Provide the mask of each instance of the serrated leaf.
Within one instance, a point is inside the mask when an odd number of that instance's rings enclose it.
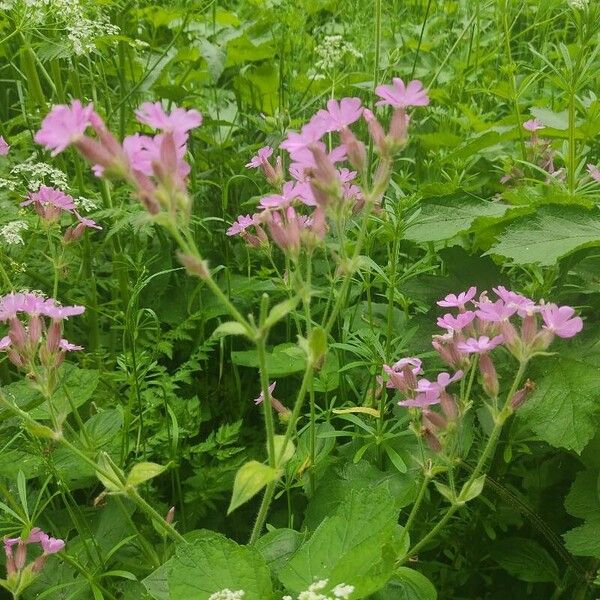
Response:
[[[134,487],[163,473],[167,468],[167,467],[151,462],[142,462],[133,466],[127,478],[127,484]]]
[[[556,447],[561,447],[574,450],[579,454],[594,435],[600,422],[600,369],[597,365],[587,361],[583,358],[579,360],[567,357],[538,358],[530,376],[536,384],[536,388],[517,412],[517,417],[535,432],[539,438]]]
[[[300,593],[316,580],[328,579],[328,586],[323,593],[338,584],[343,583],[356,587],[352,597],[358,599],[367,597],[382,587],[391,575],[396,554],[389,547],[397,531],[397,511],[394,500],[384,484],[373,488],[351,492],[330,517],[326,517],[313,533],[310,539],[299,548],[279,574],[279,579],[289,591]]]
[[[559,578],[559,572],[556,563],[549,553],[536,541],[524,538],[515,537],[495,542],[491,550],[492,557],[509,573],[520,580],[533,583],[540,582],[557,582]]]
[[[591,556],[596,558],[600,558],[600,517],[596,517],[587,520],[584,524],[569,531],[563,535],[566,547],[572,554],[579,556]]]
[[[434,586],[424,575],[417,571],[406,567],[399,567],[394,576],[387,584],[384,588],[374,595],[374,600],[437,600],[437,592]]]
[[[581,248],[600,245],[600,212],[596,210],[587,210],[583,207],[559,205],[547,205],[540,208],[536,214],[522,217],[511,223],[498,238],[498,242],[486,254],[497,254],[511,259],[518,264],[538,264],[544,266],[554,265],[558,260]]]
[[[415,242],[432,242],[450,239],[462,232],[468,231],[478,217],[502,217],[508,208],[507,205],[489,202],[464,195],[452,195],[424,200],[418,206],[419,213],[410,221],[404,233],[406,238]]]
[[[231,501],[227,513],[228,514],[249,500],[269,483],[277,480],[280,476],[280,471],[262,463],[253,460],[246,463],[237,471],[234,482]]]
[[[142,582],[153,599],[161,600],[206,600],[215,593],[225,589],[245,591],[244,600],[266,600],[272,598],[273,592],[269,570],[258,550],[252,547],[240,546],[233,541],[213,532],[199,532],[200,536],[189,543],[178,547],[176,555],[160,567]]]

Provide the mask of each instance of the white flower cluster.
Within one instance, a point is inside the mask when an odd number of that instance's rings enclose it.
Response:
[[[354,591],[354,586],[342,583],[335,586],[331,591],[332,596],[323,594],[322,591],[328,584],[328,580],[322,580],[312,583],[307,590],[300,593],[297,600],[349,600],[351,595]],[[282,600],[294,600],[290,595],[282,597]]]
[[[45,184],[59,188],[64,190],[68,188],[67,177],[63,171],[57,169],[46,163],[35,161],[34,157],[31,157],[22,163],[16,165],[11,169],[10,174],[17,177],[24,177],[27,181],[26,187],[30,191],[38,191],[41,185]]]
[[[20,9],[24,11],[28,22],[35,26],[51,27],[54,23],[61,25],[57,30],[66,36],[67,45],[74,54],[80,56],[92,52],[95,48],[95,40],[101,36],[118,34],[121,30],[116,26],[111,24],[108,18],[98,7],[98,3],[91,1],[84,4],[81,0],[14,0],[5,2],[6,8]]]
[[[334,70],[343,60],[349,56],[356,58],[362,58],[363,55],[349,42],[345,41],[341,35],[329,35],[324,37],[320,45],[316,47],[315,52],[318,58],[315,62],[313,69],[309,70],[308,75],[315,79],[324,79],[326,74]]]
[[[583,10],[588,7],[589,3],[589,0],[568,0],[568,3],[570,7],[576,9]]]
[[[24,244],[24,241],[21,235],[21,232],[28,229],[27,223],[23,221],[17,220],[6,224],[0,228],[0,235],[8,245]]]
[[[80,212],[89,212],[94,210],[98,208],[98,206],[95,201],[85,197],[78,197],[74,198],[74,202],[77,208]]]
[[[245,591],[241,590],[233,591],[227,588],[220,591],[214,593],[210,596],[208,600],[242,600],[245,595]]]

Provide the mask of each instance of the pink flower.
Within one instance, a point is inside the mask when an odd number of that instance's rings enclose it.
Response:
[[[362,112],[361,99],[355,98],[344,98],[339,101],[332,99],[327,102],[327,109],[319,110],[316,116],[321,119],[327,131],[340,131],[344,128],[355,122],[361,117]]]
[[[528,131],[532,133],[544,128],[544,126],[542,122],[537,119],[534,118],[527,121],[523,123],[523,128]]]
[[[504,342],[504,335],[497,335],[491,339],[487,336],[481,336],[478,338],[470,338],[463,342],[458,342],[457,345],[458,350],[467,354],[474,353],[483,353],[488,352]]]
[[[389,378],[385,387],[407,391],[414,388],[416,381],[415,377],[422,372],[422,362],[419,358],[413,357],[408,357],[400,360],[391,366],[383,364],[383,369]],[[414,379],[414,383],[409,380]]]
[[[10,146],[2,136],[0,136],[0,156],[5,156],[9,153],[10,147]]]
[[[478,302],[478,309],[476,312],[476,316],[483,321],[490,322],[501,322],[508,319],[517,312],[517,307],[513,304],[507,304],[501,299],[494,302],[488,301]]]
[[[558,306],[554,304],[549,304],[542,307],[540,311],[545,324],[543,328],[557,335],[562,338],[569,338],[574,336],[582,330],[583,326],[583,321],[579,316],[573,317],[575,311],[572,307],[566,306]]]
[[[48,311],[53,309],[57,303],[51,299],[46,299],[33,293],[11,293],[0,298],[0,321],[6,321],[15,318],[18,313],[25,313],[31,316],[43,315],[47,315]]]
[[[406,407],[416,407],[423,408],[440,402],[440,396],[445,390],[447,386],[456,381],[460,380],[463,376],[463,371],[459,370],[452,376],[445,372],[440,373],[437,377],[436,383],[424,378],[418,381],[417,390],[417,395],[413,398],[398,402],[398,405]]]
[[[471,311],[465,311],[467,312],[459,313],[455,316],[449,313],[445,314],[444,316],[437,319],[437,325],[442,328],[452,331],[458,331],[468,326],[475,318],[475,313]]]
[[[196,110],[189,110],[179,107],[175,107],[169,114],[164,111],[160,102],[144,102],[135,114],[140,123],[146,124],[155,129],[163,130],[163,132],[182,133],[186,133],[190,130],[199,126],[202,124],[202,115]]]
[[[588,172],[593,179],[599,182],[600,182],[600,169],[594,165],[590,163],[587,167]]]
[[[444,307],[453,307],[464,308],[465,304],[473,299],[477,291],[476,287],[470,287],[466,292],[462,292],[457,295],[453,294],[448,294],[444,299],[437,302],[437,305]]]
[[[493,288],[493,290],[506,304],[508,306],[516,308],[518,315],[524,317],[538,311],[538,308],[534,301],[524,296],[512,291],[508,290],[503,286],[498,286],[497,288]]]
[[[303,157],[310,156],[310,152],[307,153],[309,145],[319,142],[323,136],[327,132],[327,128],[320,119],[313,118],[310,122],[302,127],[300,133],[293,132],[289,132],[287,138],[280,145],[281,148],[287,150],[294,161],[301,162],[305,162]]]
[[[91,125],[95,117],[99,118],[94,112],[92,103],[84,107],[79,100],[74,100],[71,105],[55,105],[47,116],[43,119],[40,130],[36,133],[34,138],[37,143],[52,151],[52,156],[55,156],[66,149],[70,145],[83,138],[87,127]]]
[[[264,393],[261,391],[259,396],[255,399],[254,400],[255,405],[257,405],[261,404],[264,400]],[[274,381],[268,388],[269,396],[271,397],[274,390],[276,386],[277,381]]]
[[[50,554],[54,554],[63,550],[65,546],[64,540],[59,539],[50,537],[45,533],[40,541],[44,554],[48,555]]]
[[[85,311],[85,307],[80,305],[68,306],[61,306],[54,303],[54,300],[52,305],[48,305],[44,307],[44,314],[49,317],[57,321],[63,320],[72,316],[76,316],[81,314]]]
[[[239,215],[237,221],[232,224],[226,232],[226,235],[231,236],[240,234],[244,231],[249,227],[255,224],[254,216],[248,215]]]
[[[7,349],[11,346],[11,339],[9,335],[2,337],[0,340],[0,351],[3,351]]]
[[[172,158],[174,162],[175,174],[183,179],[189,174],[190,168],[184,159],[187,149],[188,134],[184,132],[178,131],[169,134],[160,134],[153,137],[137,134],[126,137],[123,142],[123,149],[132,169],[150,177],[156,175],[154,164],[164,164],[165,153],[163,149],[163,144],[171,150],[175,150]]]
[[[284,183],[281,194],[274,194],[263,197],[260,202],[260,208],[286,208],[291,205],[292,201],[298,197],[298,193],[296,187],[296,183],[292,181]]]
[[[268,158],[273,154],[273,150],[270,146],[266,146],[259,149],[256,155],[246,164],[246,168],[259,168],[266,162],[268,162]]]
[[[42,185],[37,192],[33,192],[28,195],[28,199],[20,204],[22,207],[34,204],[35,209],[39,216],[48,221],[57,221],[62,211],[71,212],[75,210],[75,205],[72,197],[57,189]]]
[[[375,92],[381,99],[375,105],[382,106],[389,105],[398,108],[404,109],[411,106],[427,106],[429,103],[429,98],[420,81],[414,80],[405,85],[402,79],[398,78],[393,78],[393,86],[381,85],[376,88]]]
[[[78,351],[83,350],[83,347],[81,346],[76,345],[69,342],[65,339],[61,339],[59,343],[59,346],[60,350],[65,351]]]

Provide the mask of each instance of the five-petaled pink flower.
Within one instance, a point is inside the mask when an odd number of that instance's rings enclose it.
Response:
[[[398,405],[406,407],[416,407],[423,408],[440,402],[440,396],[445,390],[447,386],[456,381],[460,380],[463,376],[463,371],[459,370],[452,377],[446,371],[439,374],[436,381],[432,382],[427,379],[423,378],[418,381],[417,388],[417,395],[413,398],[398,402]]]
[[[543,123],[539,120],[535,118],[527,121],[523,123],[523,128],[528,131],[533,133],[537,131],[538,130],[545,128],[544,127]]]
[[[562,338],[569,338],[574,336],[582,330],[583,326],[583,322],[581,318],[577,316],[574,317],[575,311],[572,307],[566,306],[558,306],[554,304],[549,304],[542,307],[540,310],[544,323],[543,328],[557,335]]]
[[[83,138],[86,130],[92,123],[96,117],[92,103],[85,106],[78,100],[74,100],[71,105],[55,105],[42,121],[41,128],[35,135],[34,140],[47,149],[52,151],[51,156],[55,156],[66,149],[67,147]]]
[[[361,116],[363,108],[360,99],[355,97],[342,98],[339,102],[333,98],[327,102],[327,109],[322,109],[317,112],[316,119],[320,119],[328,132],[339,131],[357,121]]]
[[[498,335],[490,339],[488,336],[481,336],[478,338],[470,338],[465,341],[459,342],[457,344],[458,350],[467,354],[474,353],[483,353],[488,352],[504,342],[504,335]]]
[[[391,366],[384,364],[383,369],[389,378],[385,387],[407,391],[413,387],[408,379],[413,379],[422,372],[422,362],[419,358],[413,357],[408,357],[399,360]]]
[[[273,153],[273,149],[269,146],[264,146],[258,150],[256,155],[244,166],[247,168],[260,168],[268,159]]]
[[[587,165],[587,169],[590,176],[595,180],[599,182],[600,182],[600,169],[595,165],[591,163]]]
[[[254,403],[257,405],[261,404],[264,400],[264,395],[263,391],[261,391],[259,396],[258,397],[254,399]],[[272,397],[272,394],[276,386],[276,381],[273,382],[273,383],[269,385],[268,390],[269,396]]]
[[[497,288],[493,288],[493,290],[499,297],[499,298],[505,302],[507,306],[515,307],[519,316],[524,317],[532,314],[538,311],[539,308],[534,301],[522,295],[507,289],[503,286],[498,286]]]
[[[59,343],[59,346],[60,350],[65,351],[78,351],[83,350],[83,347],[81,346],[76,345],[69,342],[65,339],[61,339]]]
[[[165,112],[160,102],[144,102],[135,114],[139,122],[148,125],[152,128],[162,130],[163,132],[182,133],[186,133],[190,130],[200,126],[202,123],[202,115],[197,111],[193,109],[189,110],[179,107],[175,107],[170,113]]]
[[[5,156],[9,153],[10,147],[10,146],[6,141],[3,136],[0,136],[0,156]]]
[[[477,291],[476,287],[470,287],[466,292],[462,292],[457,295],[453,294],[448,294],[444,299],[437,302],[437,305],[444,307],[453,307],[464,308],[465,304],[473,299]]]
[[[517,307],[513,304],[508,304],[501,299],[494,302],[488,301],[483,301],[478,303],[478,309],[476,312],[477,317],[483,321],[496,323],[504,321],[508,319],[517,312]]]
[[[429,98],[420,80],[414,80],[405,85],[402,79],[398,78],[393,78],[393,83],[391,86],[387,85],[381,85],[376,88],[375,93],[382,99],[375,103],[379,106],[389,105],[395,108],[404,109],[411,106],[427,106],[429,103]]]
[[[281,194],[273,194],[263,197],[260,202],[260,208],[273,208],[284,209],[291,205],[292,201],[299,196],[296,183],[292,181],[289,181],[284,183]]]
[[[437,325],[442,328],[452,331],[459,331],[471,324],[471,323],[475,318],[475,313],[471,311],[467,311],[462,313],[459,313],[455,316],[449,313],[445,314],[444,316],[437,319]]]
[[[240,215],[236,221],[230,226],[226,232],[226,235],[231,236],[237,235],[241,233],[251,226],[255,224],[255,219],[254,215]]]
[[[33,192],[28,195],[28,199],[19,205],[23,207],[33,204],[37,213],[44,219],[48,221],[56,221],[63,211],[67,212],[71,212],[75,210],[75,205],[72,197],[57,189],[42,185],[37,192]]]

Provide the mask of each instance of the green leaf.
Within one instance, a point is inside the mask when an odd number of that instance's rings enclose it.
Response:
[[[245,327],[241,324],[235,321],[230,321],[228,322],[222,323],[214,330],[213,335],[215,337],[224,337],[230,335],[242,335],[247,336],[248,333]]]
[[[285,565],[296,550],[300,547],[305,535],[295,530],[283,528],[270,531],[256,541],[255,547],[261,554],[267,563],[271,571],[276,575],[279,571]]]
[[[198,46],[201,53],[207,64],[208,70],[215,83],[222,74],[225,67],[226,53],[223,47],[213,44],[203,37],[198,43]]]
[[[241,546],[221,535],[211,532],[202,532],[201,536],[190,543],[179,545],[176,555],[145,579],[143,583],[151,597],[157,600],[207,600],[213,593],[226,589],[234,591],[244,590],[244,600],[270,600],[273,595],[270,573],[265,561],[256,548]]]
[[[552,556],[536,541],[524,538],[514,537],[495,542],[491,550],[491,555],[501,567],[516,578],[526,582],[559,582],[559,570]]]
[[[567,130],[569,126],[568,112],[566,110],[558,113],[546,108],[538,107],[534,107],[529,110],[532,116],[542,122],[545,127],[561,130]]]
[[[86,432],[86,438],[83,440],[89,440],[90,445],[95,449],[99,449],[113,441],[123,425],[123,417],[120,409],[107,409],[90,417],[84,425]]]
[[[293,456],[295,452],[295,447],[292,441],[289,439],[286,445],[285,450],[282,455],[283,446],[285,439],[284,435],[274,435],[275,456],[278,457],[281,455],[281,457],[278,461],[277,466],[282,466],[286,464]]]
[[[309,539],[294,554],[279,574],[279,579],[289,591],[300,593],[316,580],[328,580],[328,586],[323,593],[342,583],[354,586],[353,599],[365,598],[382,587],[391,575],[396,555],[391,546],[397,530],[398,513],[393,499],[386,485],[381,485],[373,488],[352,492],[337,508],[332,516],[326,517]]]
[[[459,503],[463,504],[466,503],[480,495],[482,491],[485,484],[486,477],[485,475],[481,475],[474,480],[467,489],[467,482],[463,487],[458,498]]]
[[[167,467],[151,462],[142,462],[133,466],[127,478],[127,484],[134,487],[163,473],[167,468]]]
[[[327,335],[325,331],[322,327],[318,326],[312,330],[308,343],[309,353],[309,359],[312,366],[318,367],[322,361],[327,351]]]
[[[116,483],[124,478],[124,474],[114,464],[107,454],[103,452],[101,452],[98,457],[97,463],[99,469],[96,470],[97,477],[109,492],[117,492],[121,491],[121,486]]]
[[[566,547],[572,554],[579,556],[591,556],[596,558],[600,558],[600,517],[596,517],[587,520],[584,524],[569,531],[563,535]]]
[[[280,471],[257,461],[253,460],[248,462],[241,466],[237,472],[235,477],[231,501],[227,513],[227,515],[250,499],[269,483],[277,480],[280,476]]]
[[[486,254],[497,254],[511,259],[518,264],[528,264],[535,263],[544,266],[554,265],[558,260],[581,248],[600,245],[600,212],[596,209],[591,211],[579,206],[549,205],[540,207],[537,214],[524,216],[511,223],[498,238],[498,242]]]
[[[537,387],[516,414],[529,427],[536,433],[539,438],[556,447],[561,447],[574,450],[580,453],[593,436],[600,422],[600,368],[585,358],[577,359],[566,357],[551,357],[540,359],[530,375]]]
[[[401,567],[396,570],[396,574],[388,583],[384,588],[374,595],[374,600],[437,600],[437,591],[431,582],[423,575],[419,572],[406,567]]]
[[[267,352],[267,370],[271,378],[284,377],[299,372],[303,372],[306,367],[306,355],[296,344],[286,343],[274,347],[271,352]],[[258,355],[256,350],[249,350],[245,351],[236,351],[231,353],[231,358],[234,364],[242,366],[257,368],[259,367]]]
[[[503,204],[494,203],[463,195],[453,195],[427,199],[419,203],[417,213],[410,219],[404,235],[408,239],[415,242],[432,242],[450,239],[462,232],[468,231],[478,217],[501,217],[509,207]]]
[[[458,501],[455,494],[450,487],[438,481],[434,480],[434,484],[438,492],[452,504],[454,504]]]
[[[266,330],[271,328],[293,310],[295,309],[299,301],[299,295],[281,302],[272,307],[263,325]]]

